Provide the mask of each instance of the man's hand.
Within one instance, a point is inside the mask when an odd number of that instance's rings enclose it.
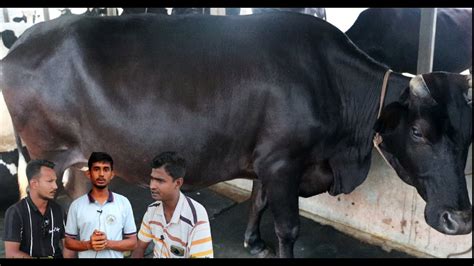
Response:
[[[107,238],[105,233],[97,230],[96,231],[95,229],[90,238],[91,240],[91,245],[93,250],[96,251],[100,251],[105,249],[107,245]]]

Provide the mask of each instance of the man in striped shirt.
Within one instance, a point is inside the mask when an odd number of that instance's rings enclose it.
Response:
[[[186,196],[180,191],[185,173],[185,160],[174,152],[164,152],[155,157],[152,162],[152,167],[150,185],[152,199],[157,200],[149,206],[143,218],[140,230],[138,234],[138,244],[136,249],[132,252],[132,257],[137,258],[142,258],[146,249],[152,240],[154,243],[154,258],[213,258],[213,251],[211,234],[209,221],[207,213],[204,207],[194,200]]]

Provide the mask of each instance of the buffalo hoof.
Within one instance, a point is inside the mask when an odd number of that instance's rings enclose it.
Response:
[[[257,241],[252,241],[252,243],[251,244],[246,241],[244,241],[244,247],[248,250],[251,255],[255,255],[263,251],[266,247],[265,243],[261,240],[255,240]]]
[[[266,246],[265,242],[261,240],[257,241],[254,241],[251,245],[246,242],[244,242],[244,246],[249,252],[252,255],[259,258],[267,258],[274,257],[275,255],[274,251],[270,248]]]
[[[270,248],[268,247],[258,253],[256,255],[257,258],[275,258],[276,256],[275,252]]]

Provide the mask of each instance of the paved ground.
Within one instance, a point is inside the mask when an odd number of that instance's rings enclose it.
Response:
[[[204,205],[207,209],[210,220],[215,254],[215,258],[254,258],[243,247],[243,239],[250,204],[248,200],[239,203],[221,195],[209,189],[197,190],[186,194]],[[300,216],[301,226],[300,235],[295,245],[295,257],[300,258],[412,258],[412,256],[397,251],[387,252],[376,246],[369,245],[342,233],[329,226],[322,225],[306,218]],[[115,179],[111,187],[116,192],[128,197],[134,210],[136,223],[139,226],[147,205],[153,201],[147,189],[129,185],[118,179]],[[268,210],[263,217],[261,225],[262,237],[273,250],[277,250],[277,241],[273,227],[273,218]],[[0,212],[0,230],[3,237],[3,210]],[[0,248],[0,258],[4,258],[3,243]],[[146,253],[151,257],[151,244]]]
[[[329,226],[322,225],[304,217],[300,216],[301,225],[299,239],[296,241],[294,250],[296,258],[410,258],[413,257],[403,253],[393,251],[387,252],[376,246],[369,245],[342,233]],[[244,249],[243,244],[244,236],[250,203],[249,199],[239,204],[209,190],[203,190],[198,193],[201,195],[192,195],[196,193],[189,193],[189,196],[193,197],[204,204],[204,206],[209,206],[209,211],[214,247],[215,257],[220,258],[254,258]],[[266,211],[262,219],[261,226],[261,231],[262,237],[271,249],[278,250],[278,242],[274,232],[273,219],[270,211]],[[220,201],[213,201],[217,199]]]

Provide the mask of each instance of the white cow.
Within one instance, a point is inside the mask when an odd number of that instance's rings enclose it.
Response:
[[[1,171],[2,175],[0,178],[0,182],[10,182],[13,176],[18,173],[18,186],[20,193],[20,198],[26,197],[26,189],[28,184],[26,176],[26,163],[24,158],[20,158],[19,162],[15,163],[5,157],[11,157],[13,152],[17,148],[11,119],[3,98],[3,94],[0,92],[0,163],[0,167],[6,168],[5,171]],[[11,22],[9,23],[4,23],[0,24],[0,32],[7,30],[12,30],[18,38],[25,30],[33,25],[33,23],[17,23]],[[0,41],[0,59],[4,57],[8,53],[8,49]],[[10,174],[12,176],[2,176]]]

